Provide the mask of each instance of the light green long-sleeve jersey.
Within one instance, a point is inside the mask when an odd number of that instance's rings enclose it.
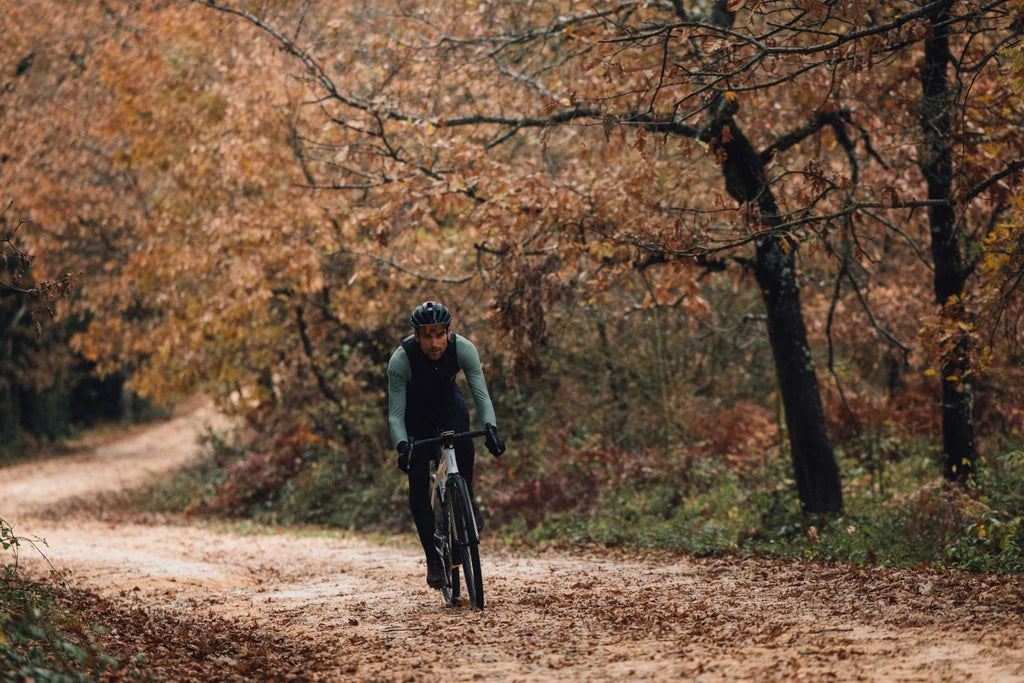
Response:
[[[405,422],[407,394],[407,387],[412,378],[412,368],[408,355],[403,347],[399,346],[390,359],[388,366],[388,388],[389,410],[388,418],[391,435],[395,445],[403,441],[409,441]],[[494,408],[487,389],[478,351],[474,345],[464,337],[454,334],[457,363],[464,374],[475,402],[478,416],[483,424],[497,425]]]

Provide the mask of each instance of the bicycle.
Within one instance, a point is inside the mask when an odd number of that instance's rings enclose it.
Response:
[[[479,553],[479,535],[466,482],[458,470],[454,448],[455,440],[461,438],[474,438],[487,435],[486,429],[464,432],[445,431],[436,437],[417,440],[409,439],[410,458],[416,447],[433,446],[431,460],[435,468],[431,475],[431,504],[434,514],[434,539],[444,567],[445,583],[441,590],[446,604],[453,606],[460,602],[460,590],[459,567],[461,566],[470,605],[480,610],[484,609],[484,595]]]

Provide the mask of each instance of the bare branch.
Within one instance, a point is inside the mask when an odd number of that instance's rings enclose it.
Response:
[[[970,202],[990,187],[1004,178],[1017,173],[1024,169],[1024,160],[1019,159],[1009,163],[1005,168],[979,183],[965,193],[962,200],[965,204]]]

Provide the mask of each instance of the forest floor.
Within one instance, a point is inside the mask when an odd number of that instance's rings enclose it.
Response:
[[[69,580],[89,616],[109,626],[104,648],[123,663],[110,680],[419,680],[440,677],[501,681],[566,680],[702,680],[1024,681],[1024,578],[835,566],[818,563],[740,558],[645,557],[583,547],[576,552],[516,551],[493,539],[482,545],[487,609],[449,608],[424,582],[425,567],[413,535],[377,539],[338,531],[265,527],[126,511],[118,495],[199,456],[196,437],[215,416],[201,403],[161,423],[90,436],[59,456],[0,469],[0,512],[19,536],[46,539],[41,549],[54,568],[71,571]],[[23,571],[42,578],[49,569],[40,554],[22,546],[19,561]]]

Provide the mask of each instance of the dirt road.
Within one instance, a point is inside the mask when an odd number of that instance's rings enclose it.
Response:
[[[490,541],[483,550],[488,609],[445,608],[423,581],[424,567],[412,535],[393,539],[371,539],[338,532],[284,530],[108,513],[104,501],[197,456],[196,436],[212,414],[201,406],[160,424],[98,438],[57,459],[0,469],[0,513],[20,535],[45,538],[51,563],[71,570],[71,584],[99,595],[93,610],[113,623],[112,635],[132,663],[115,676],[127,679],[140,671],[162,680],[418,680],[436,677],[506,681],[563,680],[700,680],[1024,681],[1024,580],[752,560],[676,558],[654,561],[589,552],[519,556]],[[36,554],[23,549],[21,560],[33,573],[46,570]]]

